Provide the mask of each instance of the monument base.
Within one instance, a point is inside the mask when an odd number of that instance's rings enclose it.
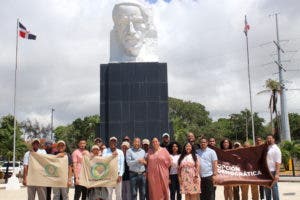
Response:
[[[118,63],[100,64],[100,116],[101,120],[100,127],[100,137],[107,142],[111,136],[115,136],[120,139],[127,135],[131,138],[137,137],[150,139],[153,137],[161,137],[162,133],[169,132],[168,107],[168,95],[167,72],[167,64],[165,63],[152,62],[146,63],[133,63]]]

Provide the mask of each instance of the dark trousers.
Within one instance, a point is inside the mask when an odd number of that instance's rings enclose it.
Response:
[[[146,191],[145,196],[146,200],[147,200],[151,199],[149,197],[148,189],[149,191],[148,186],[148,180],[146,177]]]
[[[79,200],[81,196],[81,198],[82,200],[86,200],[87,192],[87,188],[83,186],[79,185],[75,185],[75,189],[74,200]]]
[[[203,200],[215,200],[215,190],[213,185],[212,176],[207,176],[209,177],[201,177],[201,190],[200,199]]]
[[[175,194],[177,194],[177,200],[181,200],[180,187],[179,183],[178,176],[177,174],[172,174],[174,175],[170,175],[170,184],[169,186],[170,190],[170,194],[171,200],[175,200]]]
[[[233,196],[234,200],[240,200],[240,193],[239,195],[240,187],[238,186],[234,186],[233,189]]]
[[[145,200],[146,186],[146,178],[144,174],[145,173],[141,173],[141,174],[133,172],[129,172],[130,185],[132,200],[136,200],[137,198],[137,190],[139,190],[139,196],[140,200]]]
[[[46,198],[47,200],[51,200],[51,187],[47,187],[46,190]]]
[[[264,187],[263,186],[259,186],[260,199],[262,199],[260,200],[264,199]]]

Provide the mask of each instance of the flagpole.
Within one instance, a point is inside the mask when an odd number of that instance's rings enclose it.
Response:
[[[16,99],[17,93],[16,95],[17,85],[17,78],[18,60],[18,35],[19,19],[17,19],[16,37],[16,49],[15,66],[14,89],[14,95],[13,106],[14,124],[14,128],[13,145],[13,173],[15,173],[15,169],[16,151],[16,130],[17,126],[16,115],[16,105],[17,97]]]
[[[249,94],[250,98],[250,107],[251,117],[252,131],[253,145],[255,141],[255,137],[254,122],[253,111],[252,106],[253,108],[252,98],[251,83],[250,68],[249,59],[249,55],[248,38],[248,33],[247,35],[248,30],[244,30],[245,31],[246,41],[247,57],[247,61],[248,77]],[[247,28],[246,26],[248,26],[247,21],[247,17],[245,14],[245,29]]]

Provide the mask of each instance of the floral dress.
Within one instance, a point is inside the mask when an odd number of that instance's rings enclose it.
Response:
[[[179,173],[181,178],[180,185],[180,189],[182,194],[194,194],[201,193],[200,186],[200,180],[199,175],[200,163],[198,158],[197,157],[197,162],[195,163],[191,154],[187,155],[186,155],[181,162],[179,168]]]

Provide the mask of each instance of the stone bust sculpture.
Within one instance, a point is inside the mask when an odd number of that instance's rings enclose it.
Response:
[[[126,2],[119,3],[114,6],[112,15],[114,24],[113,30],[111,31],[110,38],[110,62],[155,62],[159,60],[156,54],[157,42],[157,33],[153,25],[151,13],[149,8],[147,8],[141,3],[137,1],[132,1]]]

